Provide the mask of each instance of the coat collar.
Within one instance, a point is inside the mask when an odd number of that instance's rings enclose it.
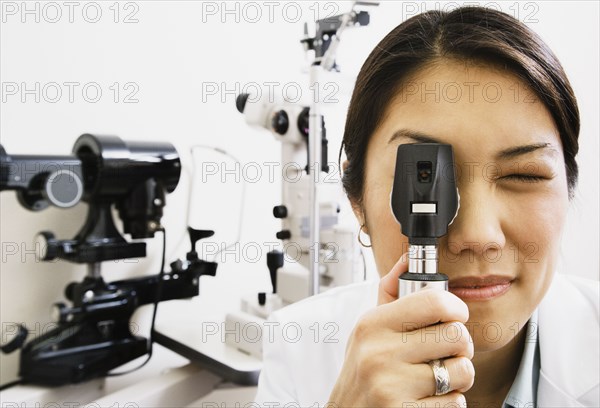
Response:
[[[598,321],[598,294],[583,293],[573,279],[557,274],[539,307],[539,335],[541,364],[538,391],[538,406],[543,407],[584,407],[580,398],[599,386],[600,361],[598,361],[600,340]]]

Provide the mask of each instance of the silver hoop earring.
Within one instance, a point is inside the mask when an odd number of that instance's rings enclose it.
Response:
[[[358,233],[357,239],[361,246],[368,248],[372,247],[372,246],[371,242],[369,245],[364,244],[361,239],[361,234],[365,225],[361,225]]]

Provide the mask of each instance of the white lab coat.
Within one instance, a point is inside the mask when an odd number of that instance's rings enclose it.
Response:
[[[347,340],[359,317],[377,304],[378,281],[355,284],[335,289],[291,305],[272,314],[269,333],[263,337],[264,368],[261,373],[255,402],[262,406],[282,407],[287,404],[303,407],[323,407],[327,402],[343,364]],[[599,287],[598,282],[559,274],[555,276],[548,292],[539,306],[538,324],[541,365],[537,398],[539,407],[600,407],[600,395],[599,380],[600,364]]]

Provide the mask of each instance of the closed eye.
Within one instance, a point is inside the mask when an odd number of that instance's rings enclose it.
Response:
[[[539,176],[528,174],[512,174],[505,176],[501,177],[501,179],[515,180],[516,181],[528,183],[534,183],[542,181],[546,179],[547,178]]]

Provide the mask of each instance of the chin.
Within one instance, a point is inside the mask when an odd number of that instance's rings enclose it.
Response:
[[[472,337],[476,352],[482,352],[498,350],[510,343],[521,331],[527,325],[527,318],[523,321],[523,310],[528,309],[528,305],[522,305],[523,307],[518,309],[519,305],[512,301],[515,299],[506,298],[504,302],[486,302],[483,304],[480,302],[468,303],[470,316],[466,325]]]
[[[482,353],[495,351],[500,349],[505,346],[508,342],[500,342],[502,341],[494,342],[490,342],[485,339],[481,338],[474,338],[474,349],[475,353]]]
[[[488,325],[488,331],[482,330],[482,327],[486,327],[486,325],[479,325],[474,331],[470,329],[468,322],[466,327],[469,327],[474,344],[474,348],[475,352],[484,352],[495,351],[504,347],[514,338],[514,334],[509,325],[502,325],[498,323],[492,327]]]

